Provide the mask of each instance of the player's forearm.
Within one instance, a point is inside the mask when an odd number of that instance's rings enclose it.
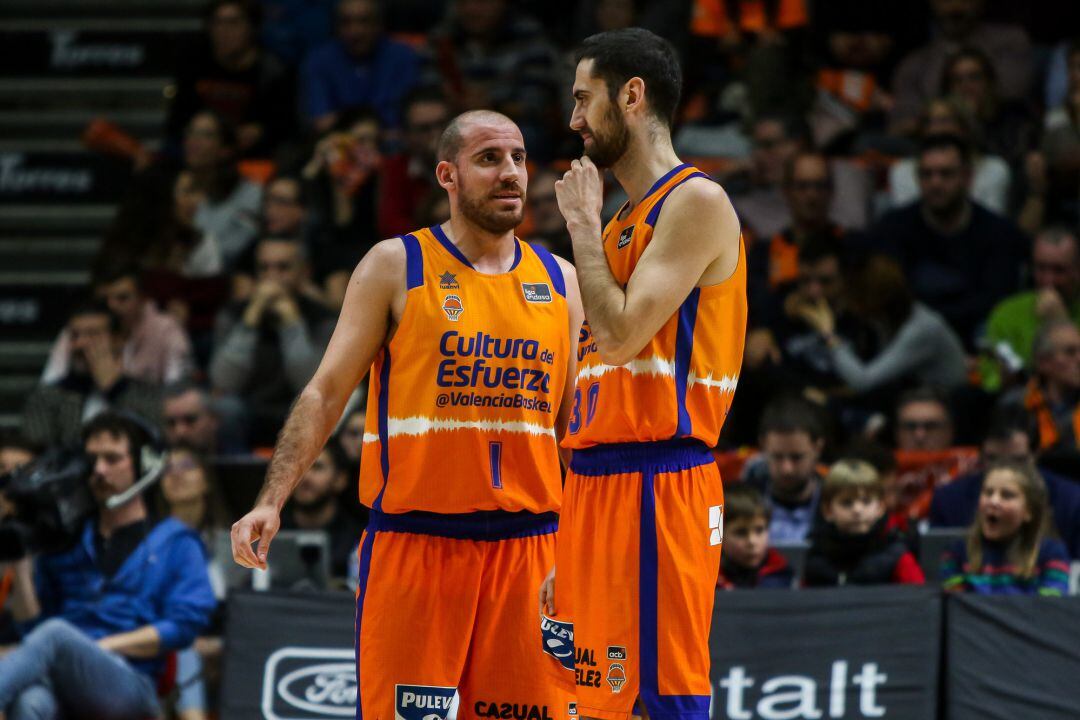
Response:
[[[624,359],[628,335],[625,309],[626,295],[612,274],[600,238],[599,221],[594,223],[568,224],[574,248],[574,257],[585,314],[601,357],[613,364],[622,364],[631,358]]]
[[[280,511],[298,483],[304,471],[312,464],[324,445],[342,411],[344,401],[328,397],[313,384],[309,384],[294,403],[284,427],[279,436],[268,470],[266,479],[256,504],[273,506]]]

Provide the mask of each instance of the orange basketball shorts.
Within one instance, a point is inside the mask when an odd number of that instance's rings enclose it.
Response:
[[[721,480],[711,452],[697,440],[603,445],[574,452],[566,484],[560,524],[556,580],[556,609],[567,606],[575,627],[577,703],[582,716],[620,720],[629,717],[639,697],[651,719],[707,720],[710,700],[708,641],[721,552],[723,496]]]
[[[537,593],[554,561],[557,515],[494,511],[455,515],[420,513],[389,514],[373,511],[359,548],[359,579],[355,627],[358,674],[357,718],[368,720],[445,720],[456,693],[459,701],[457,718],[512,718],[516,720],[566,720],[574,716],[572,632],[566,631],[564,641],[547,636],[559,634],[558,625],[542,621]]]

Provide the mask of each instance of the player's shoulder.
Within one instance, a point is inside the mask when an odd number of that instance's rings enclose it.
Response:
[[[696,176],[688,179],[673,189],[665,202],[661,215],[662,224],[675,224],[680,231],[690,228],[699,228],[718,225],[727,226],[733,224],[738,228],[738,217],[726,192],[719,183],[708,177]]]
[[[371,247],[361,260],[361,264],[375,264],[388,270],[398,266],[405,267],[407,256],[405,245],[401,237],[395,237],[380,241]]]

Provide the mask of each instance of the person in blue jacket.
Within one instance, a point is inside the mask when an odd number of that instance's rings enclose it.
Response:
[[[985,468],[999,461],[1035,462],[1033,429],[1028,418],[1021,412],[1002,410],[995,415],[981,447],[980,464]],[[974,520],[984,478],[983,471],[959,477],[934,491],[929,514],[929,522],[932,527],[969,527]],[[1072,558],[1080,558],[1080,482],[1040,469],[1047,491],[1054,527]]]
[[[66,551],[17,562],[10,598],[11,611],[25,634],[19,646],[0,659],[0,720],[50,719],[151,718],[161,715],[157,691],[170,652],[189,646],[209,620],[216,603],[207,571],[204,546],[194,530],[171,518],[154,523],[142,495],[121,496],[142,474],[143,448],[152,441],[146,428],[128,415],[107,411],[96,416],[83,429],[83,444],[93,467],[88,482],[99,512],[87,521],[77,543]]]

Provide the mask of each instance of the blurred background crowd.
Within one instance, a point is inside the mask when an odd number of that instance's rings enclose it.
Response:
[[[1080,6],[1048,0],[652,0],[214,0],[197,8],[199,31],[177,44],[163,123],[147,138],[107,114],[90,125],[81,142],[128,177],[85,264],[90,286],[68,296],[38,376],[7,412],[0,442],[0,474],[53,450],[91,442],[84,425],[105,410],[137,413],[161,433],[164,479],[146,496],[150,517],[173,517],[200,533],[218,601],[239,584],[221,535],[250,503],[289,405],[313,373],[331,335],[352,268],[374,242],[448,219],[448,200],[433,178],[435,144],[448,120],[468,108],[496,108],[520,124],[529,154],[528,212],[518,235],[573,260],[553,184],[582,146],[568,128],[573,45],[593,32],[638,25],[668,37],[683,57],[685,85],[673,139],[680,156],[720,181],[740,216],[748,255],[750,312],[744,368],[717,455],[728,491],[721,588],[941,582],[952,591],[1066,593],[1070,563],[1080,552]],[[365,427],[363,386],[282,516],[285,529],[323,532],[327,573],[300,572],[292,579],[318,587],[345,586],[365,516],[354,489]],[[217,621],[200,627],[195,675],[211,680],[185,685],[180,715],[193,719],[212,713]],[[608,181],[604,219],[626,199]]]

